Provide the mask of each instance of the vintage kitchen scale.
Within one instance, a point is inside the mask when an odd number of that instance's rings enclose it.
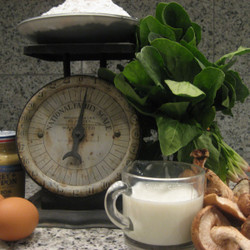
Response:
[[[133,59],[135,50],[134,37],[135,27],[137,23],[136,19],[112,15],[83,14],[79,15],[60,15],[32,18],[21,22],[18,27],[20,33],[36,44],[24,47],[24,54],[30,56],[49,61],[63,61],[64,78],[52,81],[39,90],[27,103],[20,117],[17,129],[17,139],[18,151],[22,164],[31,178],[41,186],[42,190],[30,198],[40,210],[40,224],[46,226],[52,225],[74,227],[83,227],[98,226],[113,227],[106,216],[103,205],[105,192],[112,183],[120,178],[121,171],[125,165],[136,158],[139,146],[140,135],[137,115],[117,89],[111,84],[104,80],[89,76],[71,76],[70,67],[70,62],[78,60],[100,60],[100,67],[105,67],[107,60]]]

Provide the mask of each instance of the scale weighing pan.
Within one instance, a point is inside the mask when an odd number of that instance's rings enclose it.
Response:
[[[68,14],[46,15],[27,19],[18,24],[18,32],[32,42],[40,44],[63,43],[93,43],[116,42],[131,42],[135,40],[135,31],[138,20],[134,18],[124,16],[108,14],[84,13],[76,13],[72,14]]]

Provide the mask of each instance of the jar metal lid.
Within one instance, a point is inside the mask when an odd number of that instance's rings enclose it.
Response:
[[[16,132],[14,131],[6,131],[2,130],[4,131],[0,131],[0,142],[8,142],[13,141],[15,140]]]

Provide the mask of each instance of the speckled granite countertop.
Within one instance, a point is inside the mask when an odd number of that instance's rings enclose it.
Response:
[[[28,238],[15,242],[4,242],[0,240],[0,249],[7,250],[7,249],[16,250],[20,249],[45,250],[60,250],[64,249],[71,250],[86,249],[94,250],[105,249],[109,250],[116,249],[122,250],[123,249],[129,249],[125,244],[123,235],[122,231],[117,229],[101,228],[77,229],[70,229],[51,227],[42,227],[38,226],[32,234]],[[28,198],[38,191],[39,191],[40,187],[35,184],[30,178],[26,178],[26,188],[25,197]]]
[[[91,250],[116,249],[128,249],[124,243],[123,234],[121,230],[115,229],[97,228],[87,229],[73,229],[51,228],[43,228],[37,227],[31,236],[25,239],[16,242],[8,243],[0,242],[0,249],[21,249],[44,250],[60,250],[65,249],[69,250],[72,249],[76,250],[81,249]]]

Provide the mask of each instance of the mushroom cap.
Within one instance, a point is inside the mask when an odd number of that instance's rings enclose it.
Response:
[[[210,169],[206,169],[206,174],[205,174],[207,182],[207,188],[205,192],[207,194],[215,193],[216,194],[219,196],[227,198],[231,200],[234,200],[234,194],[232,190],[211,170]]]
[[[191,152],[190,155],[191,156],[195,158],[207,158],[209,157],[209,153],[208,149],[204,148],[202,149],[196,149]]]
[[[235,228],[231,226],[215,226],[210,231],[212,239],[221,247],[224,247],[224,249],[241,249],[246,250],[250,249],[250,240],[248,239]]]
[[[221,247],[220,247],[215,243],[211,237],[210,232],[211,228],[215,226],[224,226],[222,225],[228,226],[230,225],[229,221],[224,216],[215,206],[206,206],[198,212],[194,219],[192,223],[191,232],[192,240],[194,245],[196,249],[203,250],[219,250],[226,249]]]
[[[250,216],[249,216],[246,221],[242,224],[241,229],[241,233],[246,237],[249,239],[250,239]]]
[[[190,156],[194,158],[193,160],[193,164],[197,165],[201,167],[205,168],[205,165],[206,161],[209,156],[209,151],[206,149],[196,149],[191,152]]]
[[[250,194],[248,193],[244,193],[240,195],[238,199],[237,204],[242,213],[247,217],[250,215]]]
[[[239,197],[241,194],[246,193],[250,194],[250,180],[248,178],[244,178],[242,179],[238,182],[236,184],[233,189],[234,196]]]
[[[246,219],[246,218],[239,208],[237,204],[231,200],[227,198],[221,197],[215,194],[209,194],[204,197],[204,205],[214,205],[220,209],[221,210],[231,215],[235,218],[239,220],[244,222]]]

